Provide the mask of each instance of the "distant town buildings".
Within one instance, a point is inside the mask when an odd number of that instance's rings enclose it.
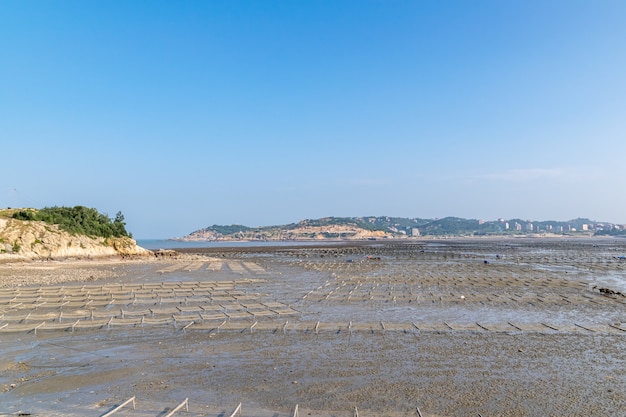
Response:
[[[622,231],[626,230],[626,225],[621,224],[601,223],[597,223],[584,219],[576,219],[568,222],[554,221],[510,220],[502,218],[498,218],[497,223],[501,232],[538,233],[552,233],[561,234],[566,233],[593,233],[607,231]],[[497,222],[479,220],[479,225],[486,225],[495,223]]]

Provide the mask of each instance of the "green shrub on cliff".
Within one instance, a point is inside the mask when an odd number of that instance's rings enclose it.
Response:
[[[32,220],[36,220],[35,215],[33,210],[21,210],[16,212],[11,216],[15,219],[20,220],[25,220],[27,221]]]
[[[19,220],[35,220],[58,225],[61,229],[73,234],[78,234],[108,238],[109,237],[132,237],[132,235],[126,231],[124,217],[119,211],[113,221],[106,215],[100,213],[95,209],[82,206],[68,207],[54,207],[48,207],[38,210],[22,210],[14,213],[12,217]]]

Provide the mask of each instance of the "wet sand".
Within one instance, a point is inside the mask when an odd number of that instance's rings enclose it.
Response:
[[[138,407],[114,415],[162,415],[188,397],[189,415],[228,416],[240,402],[244,416],[289,416],[298,403],[300,416],[354,416],[356,406],[360,416],[416,416],[418,407],[424,416],[566,416],[621,415],[626,414],[626,297],[599,292],[600,287],[624,292],[626,264],[618,258],[626,252],[626,241],[606,239],[477,239],[404,243],[380,242],[312,247],[192,249],[183,258],[115,263],[56,263],[0,266],[0,327],[0,414],[100,416],[134,395]],[[11,277],[27,277],[27,286],[5,286]]]

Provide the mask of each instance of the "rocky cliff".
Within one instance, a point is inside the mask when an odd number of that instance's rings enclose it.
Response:
[[[99,258],[115,256],[127,257],[132,256],[143,256],[152,255],[152,252],[138,246],[134,240],[126,237],[112,238],[91,237],[82,235],[74,235],[62,230],[58,226],[39,221],[26,221],[9,218],[0,218],[0,262],[4,261],[38,259],[77,258]]]

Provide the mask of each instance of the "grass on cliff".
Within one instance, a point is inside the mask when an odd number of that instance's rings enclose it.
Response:
[[[107,215],[100,213],[95,209],[82,206],[68,207],[58,207],[54,206],[37,210],[31,209],[20,210],[13,212],[11,217],[18,220],[27,220],[42,221],[51,224],[56,224],[61,229],[73,234],[107,238],[114,237],[133,237],[125,228],[124,216],[119,211],[114,219],[110,219]]]

